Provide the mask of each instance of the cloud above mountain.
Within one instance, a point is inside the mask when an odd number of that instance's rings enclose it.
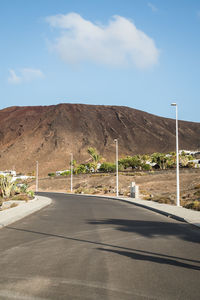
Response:
[[[54,28],[57,29],[55,38],[50,41],[50,46],[60,57],[65,63],[75,64],[83,62],[90,62],[117,67],[135,67],[142,69],[150,67],[156,64],[159,58],[159,51],[155,44],[154,40],[142,31],[137,28],[134,23],[126,18],[119,16],[113,16],[109,21],[107,25],[97,24],[85,19],[76,13],[70,13],[65,15],[61,14],[47,17],[46,20],[49,25]]]
[[[12,84],[18,84],[26,82],[29,82],[33,80],[38,79],[44,78],[44,75],[42,71],[38,69],[26,68],[24,68],[19,70],[18,74],[16,74],[16,71],[12,69],[9,70],[10,75],[8,79],[8,82]]]

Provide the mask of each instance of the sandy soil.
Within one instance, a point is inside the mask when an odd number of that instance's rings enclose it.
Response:
[[[164,199],[164,202],[169,203],[169,202],[173,203],[176,197],[176,170],[168,170],[166,171],[156,171],[152,173],[139,172],[121,173],[119,175],[119,189],[120,195],[129,196],[131,182],[135,182],[139,186],[141,197],[148,199],[156,200],[160,198]],[[73,175],[73,189],[75,193],[96,194],[104,194],[113,195],[115,194],[116,178],[115,174],[89,174]],[[199,194],[195,197],[194,193],[200,189],[200,169],[180,169],[180,184],[181,198],[184,200],[200,200]],[[70,177],[61,177],[47,178],[40,178],[39,183],[39,191],[69,192],[70,192]],[[33,181],[30,185],[30,189],[35,190],[35,184]]]

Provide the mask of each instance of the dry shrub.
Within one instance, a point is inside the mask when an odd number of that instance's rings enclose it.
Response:
[[[110,190],[106,187],[104,187],[103,190],[104,194],[107,194],[109,191]]]
[[[188,209],[192,209],[198,211],[200,211],[200,201],[196,200],[194,201],[189,202],[185,204],[184,203],[184,207]]]
[[[200,197],[200,190],[199,190],[195,192],[194,195]]]
[[[18,203],[15,203],[15,202],[11,204],[10,207],[11,208],[17,207],[18,205]]]
[[[130,197],[130,190],[125,190],[123,193],[124,196],[129,197]]]
[[[163,204],[161,203],[168,204],[174,204],[174,202],[170,197],[166,196],[155,196],[152,200],[154,201]]]
[[[96,173],[98,174],[91,174],[90,177],[103,177],[110,176],[110,174],[100,173]]]
[[[88,188],[80,187],[73,192],[76,194],[95,194],[99,193],[99,190],[98,190],[94,188]]]
[[[13,200],[18,200],[19,202],[19,200],[23,201],[27,201],[26,202],[30,200],[30,197],[26,194],[19,194],[14,196],[10,199]]]

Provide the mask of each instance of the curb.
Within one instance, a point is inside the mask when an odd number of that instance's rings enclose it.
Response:
[[[0,212],[0,229],[17,221],[22,219],[27,216],[35,212],[40,210],[48,205],[52,204],[52,200],[53,199],[42,196],[38,196],[34,198],[35,199],[28,201],[30,202],[23,203],[16,207],[8,209],[5,210]]]

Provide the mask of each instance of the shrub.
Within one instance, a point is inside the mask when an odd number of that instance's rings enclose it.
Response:
[[[60,174],[62,176],[66,176],[71,174],[71,172],[69,171],[65,171]]]
[[[4,199],[0,198],[0,209],[3,204],[3,200]]]
[[[25,184],[21,184],[20,187],[20,192],[22,193],[26,193],[27,191],[28,186]]]
[[[53,173],[48,173],[49,178],[50,177],[54,177],[56,174],[52,172]]]
[[[98,173],[94,174],[91,174],[90,177],[106,177],[111,176],[109,174],[105,174],[101,173],[97,174]]]
[[[110,190],[106,187],[104,187],[103,190],[104,194],[107,194],[109,191]]]
[[[87,168],[86,165],[82,164],[81,164],[77,166],[76,171],[77,174],[85,174],[87,172]]]
[[[32,199],[33,199],[35,195],[34,193],[35,192],[31,190],[27,192],[27,195]]]
[[[11,204],[10,207],[11,208],[17,207],[18,205],[18,203],[15,203],[15,202]]]
[[[184,207],[188,209],[192,209],[195,210],[200,211],[200,201],[196,200],[192,202],[190,202],[185,204]]]
[[[142,169],[146,171],[150,171],[152,168],[150,164],[143,164],[142,167]]]
[[[20,201],[18,200],[26,201],[30,200],[29,196],[26,194],[19,194],[14,196],[10,199],[13,200],[17,200]]]
[[[116,165],[112,163],[105,162],[103,163],[102,163],[99,169],[100,172],[107,172],[105,173],[111,172],[115,172],[116,170]]]
[[[200,197],[200,190],[197,190],[194,194],[195,196]]]

